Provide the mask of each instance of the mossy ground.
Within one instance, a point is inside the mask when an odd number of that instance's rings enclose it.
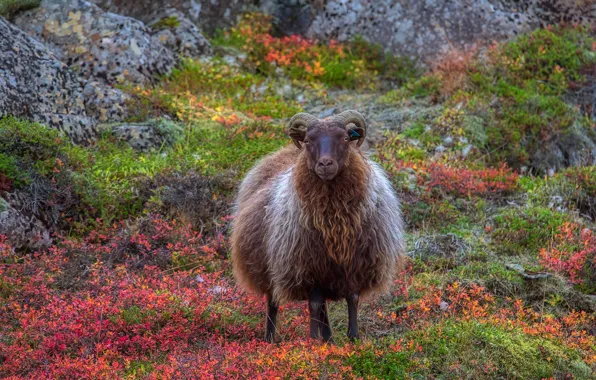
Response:
[[[0,119],[0,194],[15,191],[40,193],[38,213],[60,213],[54,246],[46,252],[17,252],[0,239],[0,376],[33,376],[155,378],[255,376],[293,378],[596,378],[596,339],[593,327],[596,252],[589,250],[596,216],[596,173],[593,166],[564,169],[549,177],[536,157],[542,145],[562,138],[572,126],[587,136],[594,133],[594,120],[564,100],[571,83],[582,83],[582,68],[593,63],[593,40],[581,29],[546,29],[491,48],[481,57],[463,55],[424,75],[405,62],[359,40],[349,44],[320,44],[297,38],[270,37],[267,20],[253,14],[214,41],[218,54],[210,59],[187,61],[153,88],[127,88],[134,98],[132,121],[153,117],[175,120],[168,144],[140,153],[106,132],[89,148],[73,145],[59,133],[36,124],[11,118]],[[348,316],[343,302],[329,306],[337,345],[329,346],[306,339],[307,310],[304,304],[283,305],[280,326],[282,344],[270,346],[260,343],[264,317],[262,300],[238,290],[231,274],[227,238],[232,195],[240,179],[259,158],[289,143],[283,124],[288,117],[319,104],[342,109],[365,98],[386,109],[415,109],[413,116],[383,134],[371,155],[385,168],[401,198],[407,225],[408,261],[390,294],[362,303],[360,320],[362,341],[351,345],[344,336]],[[552,273],[550,278],[530,281],[506,265],[519,264],[527,271]]]

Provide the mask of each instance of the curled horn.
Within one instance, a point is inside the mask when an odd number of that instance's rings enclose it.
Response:
[[[360,147],[363,143],[365,139],[367,126],[365,119],[362,114],[354,110],[349,110],[341,113],[337,115],[333,116],[333,119],[341,123],[345,126],[346,128],[348,124],[353,123],[358,127],[363,129],[364,133],[357,142],[357,146]]]
[[[300,127],[306,127],[307,129],[315,122],[319,120],[316,117],[307,113],[298,113],[291,118],[288,124],[289,133],[295,145],[300,149],[302,148],[299,142],[304,138],[304,131],[301,130]]]

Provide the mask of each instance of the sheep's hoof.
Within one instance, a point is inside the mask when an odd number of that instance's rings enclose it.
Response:
[[[334,341],[333,337],[329,336],[330,337],[323,337],[323,342],[324,342],[331,345],[335,345],[335,341]]]
[[[360,340],[359,334],[356,334],[352,335],[348,335],[349,340],[353,343],[357,341],[358,340]]]
[[[281,342],[281,340],[280,338],[273,335],[267,334],[265,337],[265,342],[270,343],[276,343],[276,344]]]

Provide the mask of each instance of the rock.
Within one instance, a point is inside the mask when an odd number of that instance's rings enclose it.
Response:
[[[416,241],[412,250],[408,252],[408,256],[425,260],[440,258],[450,260],[456,265],[460,265],[466,262],[471,247],[454,234],[441,234],[439,235],[434,235],[424,236]]]
[[[469,50],[477,47],[479,41],[500,40],[527,30],[529,21],[527,16],[519,12],[509,11],[496,8],[489,0],[474,1],[470,0],[432,0],[405,2],[394,0],[375,1],[373,7],[370,0],[345,1],[341,0],[332,0],[327,2],[323,10],[317,13],[308,31],[308,36],[325,40],[334,39],[346,41],[358,35],[368,40],[380,43],[388,50],[399,55],[406,56],[432,66],[436,59],[446,55],[451,50]]]
[[[470,144],[466,146],[462,149],[462,157],[465,158],[467,157],[474,148],[474,146]]]
[[[530,158],[531,167],[540,173],[548,173],[551,177],[556,172],[570,166],[575,166],[592,165],[596,164],[596,136],[588,132],[586,128],[580,126],[576,123],[558,137],[542,144],[541,148],[537,150]],[[511,166],[516,167],[513,163]]]
[[[173,8],[169,8],[164,11],[160,11],[148,24],[155,30],[160,30],[155,34],[163,45],[183,56],[195,57],[211,54],[211,46],[208,40],[202,34],[196,25],[191,21],[181,12]]]
[[[44,43],[53,50],[59,59],[65,62],[85,80],[92,80],[107,84],[114,84],[126,81],[143,85],[151,84],[158,76],[168,74],[175,63],[174,53],[159,41],[158,37],[151,35],[151,30],[141,21],[104,11],[92,3],[81,0],[44,0],[39,8],[22,13],[15,18],[15,22],[19,27]]]
[[[101,122],[117,122],[125,120],[128,114],[126,107],[127,102],[130,100],[130,96],[120,90],[100,83],[96,81],[88,81],[85,85],[83,91],[85,99],[85,105],[88,115],[94,117]]]
[[[49,231],[39,219],[34,215],[24,213],[21,208],[16,205],[0,197],[0,235],[5,235],[10,245],[17,249],[22,250],[22,249],[35,250],[50,246],[52,242]]]
[[[335,108],[329,108],[319,112],[320,113],[316,116],[320,119],[323,119],[332,116],[335,112]]]
[[[135,149],[142,151],[147,151],[153,149],[158,149],[165,145],[171,145],[183,134],[182,127],[175,123],[167,120],[151,120],[145,123],[130,123],[119,125],[110,125],[111,133],[116,137],[126,142]]]
[[[439,304],[439,309],[442,311],[447,311],[449,307],[449,303],[443,300],[441,300]]]
[[[227,289],[221,286],[217,285],[207,290],[210,292],[217,295],[218,294],[223,294],[227,292]]]
[[[243,13],[246,8],[257,3],[257,0],[147,0],[91,0],[105,10],[135,18],[143,21],[149,23],[153,17],[164,9],[173,8],[183,13],[190,21],[209,34],[212,34],[219,29],[227,28],[235,24],[237,16]]]
[[[287,1],[271,0],[262,0],[260,3],[260,10],[273,16],[273,22],[275,30],[278,34],[288,35],[297,34],[305,34],[308,30],[313,18],[313,8],[309,5],[309,1],[305,0],[291,0]]]
[[[550,278],[552,275],[551,273],[543,272],[536,272],[525,270],[522,265],[516,264],[505,264],[505,267],[516,272],[525,279],[529,280],[533,280]]]
[[[50,51],[43,45],[0,17],[0,117],[7,115],[12,115],[32,120],[63,131],[76,143],[84,143],[93,140],[97,133],[95,120],[87,116],[85,108],[83,90],[75,74]]]
[[[322,6],[311,6],[311,13],[315,15],[306,34],[310,37],[327,40],[332,39],[346,41],[358,35],[369,41],[379,43],[387,50],[395,54],[409,57],[429,66],[434,66],[440,58],[452,52],[467,51],[489,43],[494,40],[503,40],[542,25],[554,24],[563,21],[573,23],[578,22],[592,26],[596,25],[596,7],[588,2],[568,0],[520,0],[516,1],[504,0],[425,0],[419,1],[383,0],[378,1],[366,0],[330,0],[325,2],[312,2]]]

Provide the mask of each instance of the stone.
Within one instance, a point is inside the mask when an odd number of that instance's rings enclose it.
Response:
[[[102,84],[96,81],[87,81],[84,87],[83,92],[85,99],[85,105],[88,115],[94,117],[100,122],[115,122],[124,121],[128,114],[126,106],[131,97],[127,94],[118,89]]]
[[[180,55],[194,58],[211,54],[212,50],[209,42],[203,35],[197,26],[185,16],[183,12],[179,11],[174,8],[169,8],[163,11],[159,11],[148,24],[155,30],[158,30],[155,35],[163,45],[174,51]]]
[[[596,25],[596,4],[588,1],[562,0],[521,0],[517,1],[503,0],[426,0],[405,2],[400,0],[330,0],[323,2],[311,1],[310,13],[314,15],[306,33],[308,37],[326,40],[335,39],[341,41],[347,41],[358,35],[369,41],[381,44],[385,49],[395,54],[408,57],[426,66],[434,66],[447,54],[476,49],[495,40],[504,40],[537,27],[562,22],[587,24],[592,27]]]
[[[144,123],[131,123],[112,125],[108,126],[115,137],[126,142],[133,148],[140,151],[148,151],[154,149],[158,149],[165,145],[171,145],[183,135],[182,127],[171,121],[163,120],[151,120]]]
[[[0,116],[12,115],[41,123],[53,128],[63,131],[76,143],[87,143],[94,139],[97,133],[96,121],[86,113],[83,90],[75,74],[48,49],[42,44],[0,17]]]
[[[242,14],[249,7],[254,5],[258,2],[254,0],[91,0],[96,4],[105,10],[135,18],[148,23],[155,14],[167,8],[174,8],[184,14],[188,19],[202,30],[211,35],[218,30],[230,27],[235,24],[237,16]]]
[[[526,280],[530,280],[545,279],[551,277],[552,275],[551,273],[543,272],[537,272],[525,270],[522,265],[518,264],[505,264],[505,267],[516,272]]]
[[[157,36],[152,36],[152,30],[141,21],[104,11],[92,3],[81,0],[43,0],[40,7],[20,14],[15,19],[15,24],[35,38],[43,42],[64,62],[84,80],[93,80],[105,84],[117,84],[125,81],[142,85],[148,85],[154,82],[157,77],[168,74],[176,62],[173,52],[162,44]]]
[[[453,234],[438,234],[436,235],[429,235],[420,237],[414,244],[414,247],[408,252],[408,256],[412,258],[417,258],[422,260],[443,259],[451,260],[458,265],[464,264],[467,260],[471,249],[467,243],[457,236]]]
[[[9,244],[19,250],[38,250],[50,246],[52,242],[49,231],[41,220],[34,214],[25,212],[18,202],[20,198],[17,194],[7,193],[3,195],[9,197],[9,199],[0,198],[0,235],[5,235]]]

